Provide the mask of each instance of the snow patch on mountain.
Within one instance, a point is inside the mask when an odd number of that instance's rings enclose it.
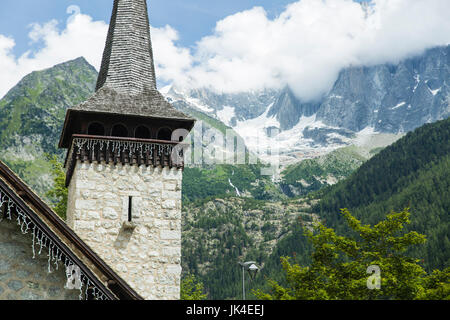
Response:
[[[240,197],[241,197],[241,194],[238,188],[232,184],[230,177],[228,180],[230,186],[235,189],[236,193],[237,196]]]
[[[356,137],[352,140],[352,144],[357,146],[360,154],[368,159],[371,156],[370,153],[373,149],[385,147],[393,143],[405,135],[405,133],[394,134],[377,132],[374,127],[368,126],[360,131],[356,133]]]
[[[164,96],[168,95],[172,87],[172,85],[168,85],[166,86],[165,86],[159,89],[160,93],[164,95]]]
[[[273,105],[271,103],[262,115],[256,118],[244,121],[237,121],[237,124],[233,128],[244,140],[249,150],[257,154],[263,160],[274,164],[279,163],[283,165],[300,160],[309,158],[313,158],[332,151],[346,143],[330,143],[326,145],[319,145],[314,143],[314,139],[304,137],[304,130],[327,129],[332,129],[316,119],[316,115],[301,117],[297,125],[290,130],[282,131],[279,130],[280,124],[275,116],[268,116],[269,111]],[[335,132],[328,133],[328,138],[337,138],[342,139],[343,137]]]
[[[393,110],[394,110],[399,108],[405,105],[406,103],[407,102],[402,102],[400,103],[395,106],[390,109]]]
[[[170,103],[171,102],[182,100],[189,104],[190,108],[196,109],[205,113],[210,114],[214,112],[214,109],[202,102],[200,99],[190,96],[189,92],[184,90],[180,88],[175,88],[171,85],[168,85],[160,90],[160,91]]]
[[[233,107],[229,106],[224,106],[224,108],[223,109],[216,112],[218,119],[228,126],[231,126],[231,122],[234,117],[236,116],[235,114],[235,110]]]
[[[214,111],[215,110],[203,104],[199,99],[190,97],[185,97],[186,100],[189,104],[194,105],[194,106],[202,111],[209,113]]]
[[[414,78],[416,82],[413,89],[413,93],[415,93],[417,89],[417,88],[419,85],[421,80],[420,79],[420,74],[416,74],[415,76],[414,74]]]
[[[433,90],[429,88],[430,93],[434,96],[436,95],[441,91],[442,87],[434,90]]]

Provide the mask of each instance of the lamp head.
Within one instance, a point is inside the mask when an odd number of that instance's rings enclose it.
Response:
[[[259,270],[259,269],[255,264],[251,264],[248,268],[248,271],[252,280],[254,279],[256,275]]]

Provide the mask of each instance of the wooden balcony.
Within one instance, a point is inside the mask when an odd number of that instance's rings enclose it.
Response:
[[[183,169],[184,165],[183,157],[184,151],[190,145],[182,142],[147,139],[113,137],[103,136],[96,136],[76,134],[72,136],[71,143],[65,162],[66,174],[66,185],[69,185],[77,161],[93,163],[111,163],[115,165],[119,164],[126,165],[126,164],[139,166],[143,165],[147,166],[176,168]]]

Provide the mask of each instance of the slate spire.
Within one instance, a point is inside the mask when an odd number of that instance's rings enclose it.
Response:
[[[149,21],[146,0],[115,0],[103,57],[96,88],[96,91],[103,87],[107,87],[123,94],[139,94],[145,89],[152,90],[156,90],[156,81],[151,41]]]
[[[139,118],[139,124],[144,125],[153,130],[148,136],[157,138],[161,128],[180,129],[191,130],[195,123],[195,119],[178,110],[166,100],[164,96],[157,90],[146,0],[114,0],[113,10],[101,67],[99,74],[95,93],[85,101],[67,110],[59,145],[62,148],[70,148],[73,135],[78,134],[91,134],[88,132],[101,132],[105,135],[115,136],[111,128],[119,122],[128,126],[128,137],[133,137],[136,133],[136,119]],[[103,130],[89,130],[91,123],[96,123],[102,126]],[[116,118],[120,116],[120,121]]]

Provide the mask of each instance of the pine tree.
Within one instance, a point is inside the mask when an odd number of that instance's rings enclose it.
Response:
[[[53,187],[45,195],[51,199],[53,204],[52,208],[62,219],[66,219],[67,204],[68,194],[68,190],[65,184],[66,180],[66,175],[64,171],[63,166],[55,155],[47,155],[47,160],[51,163],[52,167],[52,174],[54,182]]]
[[[183,279],[182,278],[181,287],[181,300],[203,300],[207,298],[207,295],[203,293],[204,288],[202,283],[198,281],[194,275],[190,274]]]

